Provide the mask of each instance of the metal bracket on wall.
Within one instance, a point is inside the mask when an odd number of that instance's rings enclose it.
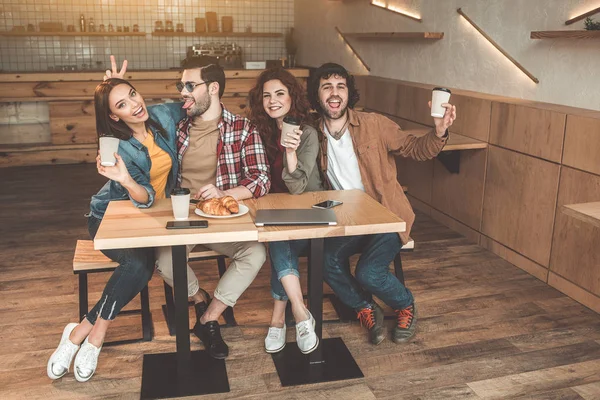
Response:
[[[446,168],[449,172],[454,174],[458,174],[460,169],[460,160],[461,154],[460,156],[461,151],[456,150],[454,151],[448,151],[442,152],[438,154],[437,158]]]

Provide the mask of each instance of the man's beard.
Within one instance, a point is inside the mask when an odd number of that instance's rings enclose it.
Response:
[[[347,102],[342,108],[341,106],[339,110],[332,112],[330,112],[326,101],[319,100],[321,108],[323,112],[328,119],[335,120],[339,119],[345,116],[348,107],[347,106]]]
[[[187,112],[188,117],[192,118],[192,119],[202,115],[209,109],[212,103],[212,99],[207,92],[204,96],[195,101],[195,103]]]

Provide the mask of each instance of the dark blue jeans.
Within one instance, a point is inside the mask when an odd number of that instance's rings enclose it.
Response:
[[[287,301],[288,299],[283,286],[280,281],[282,277],[292,274],[299,277],[298,259],[300,255],[305,253],[309,248],[310,240],[296,240],[294,241],[269,242],[269,252],[271,263],[271,293],[273,298],[277,300]]]
[[[153,248],[134,248],[126,249],[102,250],[102,253],[115,262],[119,263],[106,285],[99,301],[88,313],[86,317],[91,324],[95,324],[97,318],[100,317],[105,320],[113,320],[120,311],[126,305],[145,287],[152,276],[154,269],[155,257]],[[89,233],[92,239],[95,237],[101,221],[93,216],[88,216],[88,227]]]
[[[404,309],[414,302],[413,294],[402,284],[390,270],[389,266],[401,249],[401,243],[398,234],[394,233],[383,234],[329,238],[325,239],[324,279],[333,290],[343,303],[357,311],[368,306],[371,301],[370,293],[375,295],[393,309]],[[361,253],[355,272],[356,278],[350,272],[349,257],[357,253]]]

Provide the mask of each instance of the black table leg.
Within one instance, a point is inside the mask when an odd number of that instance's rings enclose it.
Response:
[[[172,253],[175,309],[176,345],[176,353],[144,354],[142,380],[141,399],[171,398],[205,394],[229,392],[229,384],[224,360],[217,360],[210,357],[206,351],[190,351],[187,281],[187,269],[186,250],[185,246],[172,246]]]
[[[324,238],[311,239],[311,247],[309,259],[308,278],[308,307],[315,320],[315,331],[320,341],[318,348],[308,355],[302,354],[295,343],[290,343],[280,352],[272,355],[282,386],[288,386],[360,378],[364,376],[341,338],[322,339],[322,315],[323,284]]]

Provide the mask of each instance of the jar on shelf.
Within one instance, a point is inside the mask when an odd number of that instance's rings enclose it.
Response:
[[[155,32],[164,32],[163,22],[161,21],[155,21]]]
[[[124,26],[123,29],[124,32],[129,32],[130,30],[129,26]]]
[[[165,31],[168,32],[174,32],[174,28],[173,23],[171,20],[167,20],[166,22]]]
[[[108,32],[114,32],[114,28],[112,24],[109,24],[108,27]]]
[[[176,28],[176,32],[184,32],[184,27],[183,23],[177,23]]]
[[[104,24],[100,24],[99,26],[99,30],[97,31],[102,32],[106,32],[105,26]]]
[[[123,32],[123,27],[121,26],[117,26],[117,32]]]
[[[133,27],[133,32],[139,32],[139,26],[138,24],[134,24]]]

